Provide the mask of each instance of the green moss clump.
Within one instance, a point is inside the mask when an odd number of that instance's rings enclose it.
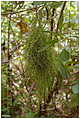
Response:
[[[42,30],[45,30],[41,27],[35,27],[29,35],[28,39],[27,40],[25,52],[26,58],[25,63],[25,67],[31,79],[35,80],[37,88],[37,93],[40,98],[45,98],[43,97],[48,95],[48,91],[50,88],[51,83],[52,79],[51,76],[52,78],[52,71],[53,73],[52,64],[52,58],[51,49],[49,48],[45,50],[41,51],[40,50],[44,48],[45,46],[46,48],[46,44],[49,39],[48,35]]]

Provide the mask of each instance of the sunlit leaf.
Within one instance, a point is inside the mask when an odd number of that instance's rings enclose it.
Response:
[[[63,49],[60,55],[60,58],[64,61],[70,60],[69,59],[69,52],[67,50]]]

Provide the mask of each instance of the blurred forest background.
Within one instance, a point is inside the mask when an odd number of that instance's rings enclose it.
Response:
[[[23,1],[2,1],[1,4],[1,66],[1,71],[2,69],[1,78],[2,78],[1,83],[1,114],[3,118],[11,117],[12,118],[29,118],[38,117],[58,118],[66,117],[64,118],[73,117],[78,117],[79,113],[79,92],[78,90],[79,86],[78,81],[79,83],[79,3],[74,1],[56,1],[50,2],[46,1],[42,2],[35,1],[31,2]]]

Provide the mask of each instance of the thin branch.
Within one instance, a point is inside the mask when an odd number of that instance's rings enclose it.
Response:
[[[58,32],[60,21],[63,14],[64,8],[65,10],[66,2],[67,2],[66,0],[63,4],[60,14],[57,25],[56,32]]]
[[[10,84],[10,24],[11,20],[11,16],[10,14],[9,18],[8,31],[8,52],[7,50],[8,56],[8,80]]]
[[[18,13],[24,12],[27,11],[27,12],[30,11],[36,11],[36,7],[32,8],[30,8],[19,11],[15,12],[8,12],[6,13],[2,12],[1,15],[6,16],[10,14],[12,15]],[[38,8],[37,6],[37,10],[41,7],[43,6],[39,6]]]
[[[52,36],[53,28],[53,24],[54,20],[53,19],[55,12],[55,8],[53,8],[52,11],[51,21],[50,25],[51,23],[51,31],[50,29],[51,33],[51,38],[52,40]]]

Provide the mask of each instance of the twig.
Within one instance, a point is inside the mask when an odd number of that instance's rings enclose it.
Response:
[[[9,50],[10,46],[10,24],[11,20],[11,16],[10,14],[9,18],[8,31],[8,52],[7,50],[8,56],[8,76],[9,86],[10,84],[10,48]]]
[[[66,5],[66,1],[67,2],[66,0],[63,4],[60,14],[57,25],[56,32],[58,32],[60,21],[61,18],[63,14],[64,9]]]
[[[51,38],[52,40],[52,36],[53,28],[53,24],[54,20],[53,19],[55,12],[55,8],[53,8],[52,11],[51,21],[50,25],[51,23]]]
[[[36,11],[36,8],[36,7],[32,8],[30,8],[23,10],[15,12],[11,12],[5,13],[4,12],[0,14],[4,16],[11,14],[12,16],[14,14],[23,12],[28,11]],[[43,6],[39,6],[38,8],[37,6],[37,10],[38,9]]]

